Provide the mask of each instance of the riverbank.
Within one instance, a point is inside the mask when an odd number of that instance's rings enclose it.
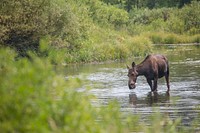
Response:
[[[70,52],[66,49],[57,50],[54,52],[49,52],[49,59],[51,59],[58,64],[63,64],[84,63],[93,63],[104,62],[120,60],[127,60],[125,59],[141,56],[145,56],[151,53],[153,53],[153,47],[161,45],[170,46],[192,45],[199,45],[200,35],[189,36],[185,35],[179,35],[167,33],[162,33],[162,36],[158,36],[160,34],[159,33],[147,33],[135,36],[131,36],[117,32],[113,32],[112,36],[111,37],[107,37],[101,40],[100,38],[95,41],[91,42],[94,44],[90,44],[85,47],[85,46],[79,50],[71,52]],[[158,38],[159,37],[159,41],[155,39],[155,34]],[[52,51],[56,50],[53,47]],[[58,56],[58,59],[54,58]]]
[[[200,43],[182,43],[180,44],[153,44],[153,46],[200,46]]]

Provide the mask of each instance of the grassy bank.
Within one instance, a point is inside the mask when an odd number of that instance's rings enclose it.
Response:
[[[199,43],[200,41],[200,34],[192,35],[182,35],[171,33],[157,32],[153,32],[151,33],[144,33],[143,35],[148,37],[154,45],[155,44],[180,44],[195,43]]]

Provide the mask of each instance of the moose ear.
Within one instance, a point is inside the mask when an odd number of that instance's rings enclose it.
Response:
[[[132,66],[134,69],[135,65],[135,62],[132,62]]]

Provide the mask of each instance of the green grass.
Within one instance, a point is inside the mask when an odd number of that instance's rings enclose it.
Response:
[[[160,32],[150,32],[152,33],[147,33],[143,34],[143,35],[148,37],[152,42],[154,44],[180,44],[195,43],[199,43],[200,34],[192,35],[180,35],[172,33]]]

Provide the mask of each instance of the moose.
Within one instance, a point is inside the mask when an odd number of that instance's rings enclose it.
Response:
[[[169,68],[168,59],[163,55],[148,55],[140,64],[136,65],[135,62],[132,62],[132,67],[127,66],[128,70],[128,76],[129,78],[128,83],[129,89],[134,89],[136,86],[136,81],[138,76],[145,76],[148,83],[150,87],[152,92],[158,91],[157,90],[157,83],[158,79],[163,77],[164,75],[166,80],[168,90],[166,91],[168,92],[170,91],[169,78]]]

